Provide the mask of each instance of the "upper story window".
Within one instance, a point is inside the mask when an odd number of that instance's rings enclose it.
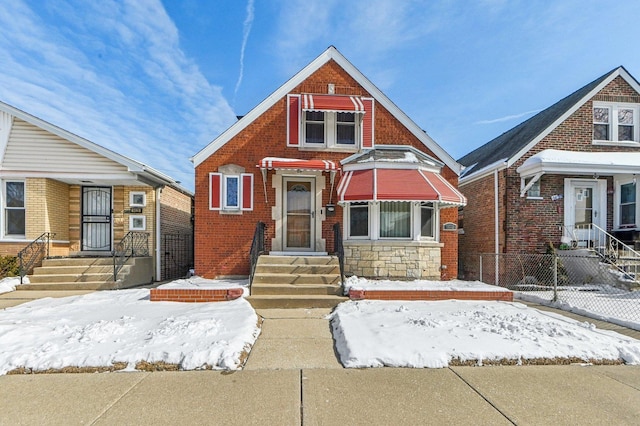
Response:
[[[301,149],[312,150],[345,151],[354,152],[362,148],[373,148],[374,132],[373,125],[374,99],[355,96],[315,94],[288,94],[287,99],[287,146]]]
[[[640,141],[638,137],[638,105],[634,104],[594,103],[593,112],[593,141],[616,142],[627,143]]]

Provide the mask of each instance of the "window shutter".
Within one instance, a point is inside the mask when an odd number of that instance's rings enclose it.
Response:
[[[222,203],[222,173],[209,173],[209,186],[210,184],[209,193],[209,210],[220,210]]]
[[[246,211],[253,210],[253,188],[254,174],[241,174],[242,188],[242,193],[241,195],[242,199],[241,210]]]
[[[290,95],[287,96],[287,118],[288,122],[287,125],[287,146],[298,146],[300,142],[300,130],[301,108],[300,95]]]
[[[365,113],[363,117],[362,130],[362,144],[363,148],[373,148],[374,146],[374,100],[371,98],[362,98],[361,100],[364,105]]]

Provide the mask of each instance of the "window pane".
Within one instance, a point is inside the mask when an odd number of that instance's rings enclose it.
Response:
[[[6,182],[6,207],[24,207],[24,182]]]
[[[635,184],[631,183],[621,185],[621,203],[631,203],[636,201],[636,189]]]
[[[422,206],[421,211],[421,236],[426,237],[433,237],[434,235],[433,228],[434,230],[433,222],[434,212],[432,207]]]
[[[530,197],[539,197],[541,196],[540,189],[540,180],[537,180],[529,189],[527,192],[527,196]]]
[[[621,200],[620,213],[620,225],[623,226],[631,225],[635,225],[636,219],[636,185],[632,183],[621,185],[620,189],[621,193],[620,200]]]
[[[305,142],[307,143],[324,144],[324,123],[314,123],[306,122],[306,135]]]
[[[6,217],[6,233],[12,235],[25,235],[25,210],[21,209],[5,209]]]
[[[634,124],[633,119],[633,110],[631,109],[619,109],[618,112],[618,123],[624,125],[632,125]]]
[[[633,141],[634,139],[634,130],[633,126],[618,126],[618,140],[621,141]]]
[[[594,123],[609,123],[609,108],[601,107],[594,107]]]
[[[594,124],[594,140],[609,140],[609,126],[604,124]]]
[[[369,228],[368,219],[368,212],[369,210],[368,205],[356,205],[352,204],[350,208],[350,226],[349,228],[351,237],[365,237],[369,235],[368,228]]]
[[[351,124],[343,124],[337,123],[337,144],[355,145],[355,125]]]
[[[382,202],[380,205],[380,236],[383,238],[408,238],[411,236],[410,229],[410,221],[411,217],[410,212],[410,203],[404,202]]]
[[[234,176],[232,177],[225,177],[225,182],[226,186],[225,191],[226,196],[225,203],[225,207],[239,207],[238,199],[239,200],[238,194],[239,186],[239,178]]]
[[[340,123],[355,123],[355,113],[339,112],[337,114],[337,121]]]
[[[635,203],[621,206],[621,221],[620,225],[624,226],[625,225],[635,225],[635,215],[636,207]]]

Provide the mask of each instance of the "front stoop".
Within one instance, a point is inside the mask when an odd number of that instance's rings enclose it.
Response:
[[[34,290],[38,291],[49,290],[106,290],[127,288],[150,283],[153,278],[153,263],[151,257],[130,258],[118,274],[118,282],[113,281],[113,257],[72,257],[70,258],[59,258],[43,259],[42,266],[34,268],[33,274],[28,276],[30,283],[19,286],[19,290]]]
[[[332,308],[349,298],[343,296],[338,259],[334,256],[276,256],[262,255],[258,260],[251,289],[251,295],[247,299],[255,309],[276,308]]]

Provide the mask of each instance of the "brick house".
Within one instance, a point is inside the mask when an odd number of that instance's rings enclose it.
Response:
[[[0,102],[0,204],[0,255],[14,256],[27,247],[29,252],[23,252],[23,256],[31,255],[33,248],[47,246],[49,256],[64,259],[56,259],[57,274],[45,274],[43,268],[35,271],[48,277],[32,276],[31,283],[35,285],[41,282],[67,282],[69,288],[78,288],[77,282],[87,282],[86,288],[109,288],[107,270],[113,275],[113,251],[124,238],[139,238],[147,254],[138,260],[137,274],[129,274],[123,285],[133,285],[164,279],[175,262],[161,246],[167,234],[192,235],[192,206],[193,194],[173,179],[141,163],[109,150],[5,103]],[[105,258],[101,268],[103,273],[98,284],[98,274],[81,276],[79,265],[65,270],[65,258],[69,257],[90,259]],[[186,275],[193,261],[188,258],[180,275]],[[192,251],[190,241],[186,250]],[[81,260],[76,259],[70,262],[77,264]]]
[[[456,278],[458,253],[457,209],[466,200],[456,189],[460,165],[332,46],[328,49],[192,158],[195,168],[195,273],[206,278],[248,276],[250,269],[249,253],[257,221],[266,224],[266,253],[272,256],[325,255],[333,253],[335,239],[334,225],[339,223],[345,254],[345,273],[359,276],[444,279]]]
[[[640,217],[636,201],[638,194],[636,175],[640,173],[640,84],[622,67],[618,67],[581,88],[558,102],[458,160],[465,167],[460,180],[460,188],[470,198],[462,213],[463,221],[460,240],[460,275],[466,278],[478,278],[477,254],[482,253],[544,253],[550,242],[556,247],[560,245],[587,246],[594,232],[610,234],[629,244],[639,239]]]

